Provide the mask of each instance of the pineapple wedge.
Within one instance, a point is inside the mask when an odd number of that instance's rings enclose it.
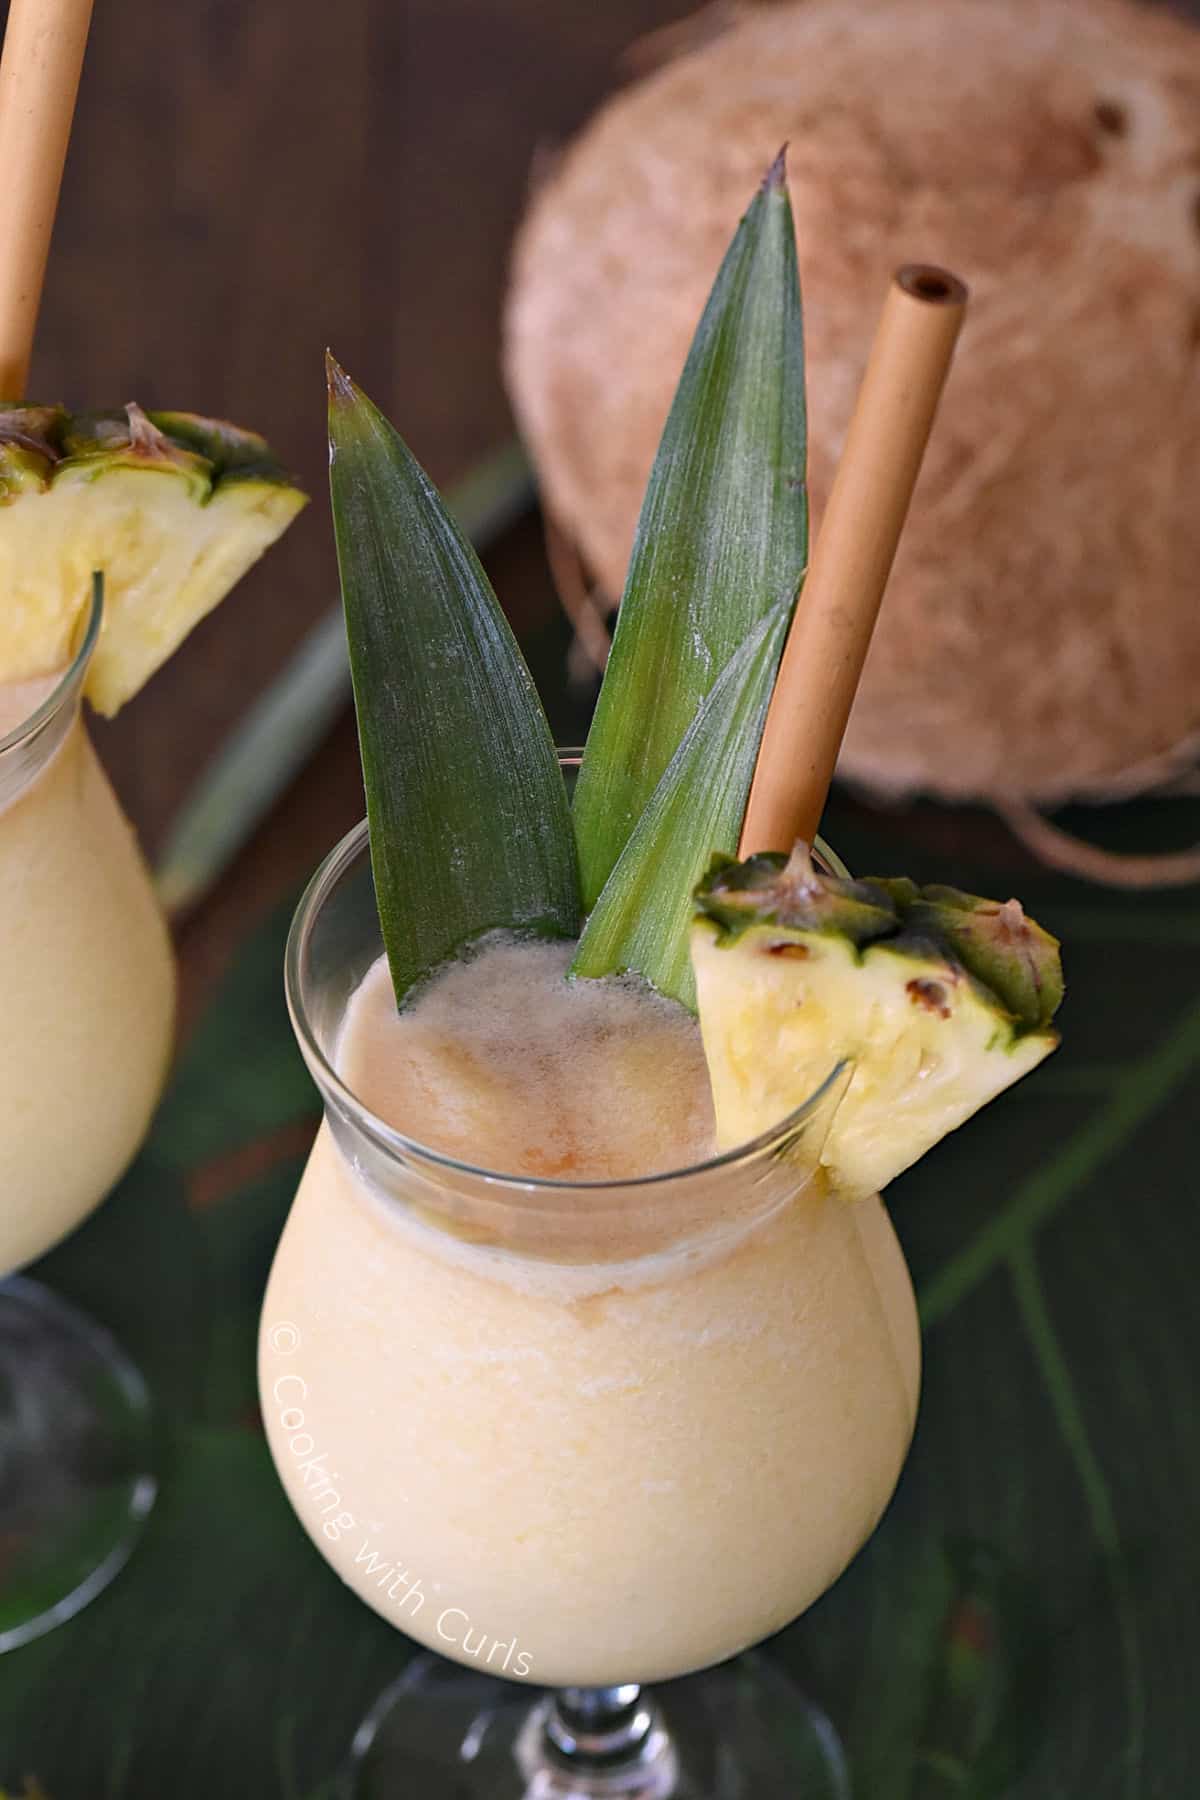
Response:
[[[803,844],[791,856],[759,855],[741,863],[716,857],[698,891],[691,943],[702,1036],[713,1090],[719,1146],[726,1149],[747,1141],[778,1124],[817,1090],[838,1062],[852,1063],[853,1073],[821,1156],[835,1189],[853,1199],[876,1192],[942,1138],[1047,1056],[1059,1041],[1049,1024],[1063,993],[1057,941],[1025,917],[1017,901],[998,904],[946,888],[919,889],[907,880],[841,880],[818,872]]]
[[[55,672],[69,661],[91,590],[91,571],[99,568],[105,576],[105,617],[84,689],[95,708],[111,716],[138,689],[290,523],[307,499],[276,463],[264,439],[233,426],[187,413],[145,413],[133,403],[120,411],[69,416],[61,407],[26,406],[0,410],[0,681],[15,681]]]

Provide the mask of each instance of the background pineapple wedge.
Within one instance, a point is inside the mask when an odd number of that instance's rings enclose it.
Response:
[[[716,857],[697,894],[691,945],[703,1042],[711,1079],[720,1148],[743,1144],[784,1119],[818,1089],[839,1061],[853,1064],[852,1076],[821,1154],[835,1188],[852,1199],[876,1192],[984,1104],[1045,1058],[1059,1041],[1049,1024],[1063,991],[1057,941],[1025,917],[1018,902],[995,903],[946,888],[919,889],[910,880],[841,880],[818,873],[804,844],[791,857],[760,855],[741,863]]]
[[[71,415],[60,407],[26,406],[0,410],[0,681],[16,681],[52,673],[68,663],[90,596],[93,569],[105,576],[105,617],[84,690],[98,711],[111,715],[137,690],[295,517],[307,499],[275,461],[265,439],[231,425],[185,413],[145,413],[133,403],[120,411]]]

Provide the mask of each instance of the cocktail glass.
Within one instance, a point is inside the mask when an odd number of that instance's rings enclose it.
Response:
[[[368,1111],[340,1079],[333,1059],[348,1000],[382,950],[364,824],[328,856],[300,904],[288,946],[286,984],[296,1035],[324,1100],[325,1117],[278,1250],[266,1295],[260,1349],[260,1388],[272,1455],[300,1520],[340,1576],[395,1626],[440,1655],[418,1659],[375,1707],[354,1741],[356,1793],[542,1800],[624,1795],[648,1800],[766,1800],[846,1794],[845,1772],[830,1723],[764,1660],[738,1654],[795,1618],[831,1584],[874,1528],[891,1494],[912,1435],[920,1373],[915,1306],[903,1256],[878,1200],[850,1206],[828,1192],[815,1164],[846,1073],[837,1069],[803,1107],[761,1140],[695,1168],[616,1184],[518,1179],[467,1166],[408,1139]]]
[[[101,583],[97,582],[84,635],[71,665],[38,708],[0,739],[0,1271],[7,1275],[0,1293],[0,1650],[25,1643],[74,1613],[105,1586],[126,1559],[153,1501],[147,1396],[141,1378],[110,1336],[37,1283],[13,1274],[72,1230],[105,1196],[139,1147],[164,1079],[172,1034],[175,980],[167,931],[136,843],[89,742],[80,714],[81,689],[102,621]]]

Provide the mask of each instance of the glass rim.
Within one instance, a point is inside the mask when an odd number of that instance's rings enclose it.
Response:
[[[513,1192],[531,1192],[545,1196],[651,1189],[750,1163],[777,1148],[797,1133],[826,1101],[846,1069],[845,1059],[834,1063],[825,1079],[783,1119],[751,1140],[697,1162],[640,1176],[572,1181],[490,1169],[439,1150],[394,1128],[358,1099],[327,1056],[310,1021],[303,994],[303,954],[320,911],[355,862],[369,855],[369,826],[365,817],[349,830],[324,857],[305,888],[293,916],[285,948],[284,985],[290,1020],[303,1056],[324,1101],[333,1100],[338,1108],[377,1148],[397,1161],[413,1161],[445,1174],[462,1176]],[[819,838],[814,846],[838,873],[845,867]],[[567,767],[582,754],[578,749],[558,750],[559,762]]]
[[[37,736],[56,716],[64,706],[74,700],[97,643],[103,622],[104,602],[104,581],[101,571],[93,571],[91,595],[84,631],[70,663],[53,688],[28,717],[0,738],[0,756],[18,748]]]

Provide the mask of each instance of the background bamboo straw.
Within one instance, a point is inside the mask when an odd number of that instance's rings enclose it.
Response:
[[[767,850],[789,851],[799,837],[811,843],[816,833],[878,611],[963,316],[968,291],[958,277],[930,266],[910,265],[897,272],[889,291],[772,696],[742,832],[740,855]]]
[[[0,178],[4,184],[0,208],[0,400],[12,402],[23,399],[49,247],[92,8],[92,0],[11,0],[0,70]]]

